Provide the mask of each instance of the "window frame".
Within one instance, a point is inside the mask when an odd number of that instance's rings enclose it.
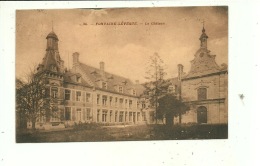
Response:
[[[89,102],[87,103],[91,102],[91,93],[86,92],[85,95],[85,102]],[[87,96],[88,95],[90,96]]]
[[[65,107],[64,115],[65,114],[64,116],[65,120],[65,121],[69,121],[72,120],[72,111],[71,107]],[[67,115],[69,115],[69,119],[67,119]],[[67,114],[67,111],[69,111],[69,114]]]
[[[197,90],[197,100],[202,101],[203,100],[207,100],[208,98],[208,91],[207,87],[199,87]],[[204,92],[201,90],[206,90]]]
[[[76,91],[76,98],[75,96],[76,100],[77,101],[79,102],[82,101],[82,92],[81,91]],[[78,92],[79,92],[80,96],[78,99]]]
[[[107,89],[107,82],[102,81],[101,84],[101,88],[103,89]]]
[[[69,101],[71,100],[71,90],[69,89],[64,89],[64,100]],[[69,92],[69,98],[68,100],[66,97],[68,94],[67,92],[66,94],[66,91]]]
[[[118,92],[121,93],[123,93],[123,86],[119,86],[118,88]]]
[[[52,87],[50,88],[51,92],[51,97],[54,99],[58,99],[58,93],[59,91],[58,87],[54,86],[56,87]],[[55,92],[57,93],[52,93]],[[54,89],[55,89],[55,90],[54,91]]]

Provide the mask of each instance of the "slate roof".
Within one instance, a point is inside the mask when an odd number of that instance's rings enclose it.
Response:
[[[82,84],[88,86],[95,87],[96,89],[100,89],[106,91],[118,93],[118,87],[121,86],[123,87],[123,93],[121,94],[129,95],[133,95],[131,90],[135,89],[138,97],[141,93],[143,93],[144,88],[142,85],[138,84],[134,84],[130,79],[117,75],[104,71],[103,71],[98,68],[93,67],[89,65],[84,64],[79,62],[79,66],[76,67],[79,68],[83,70],[85,75],[87,76],[88,80],[82,80]],[[69,82],[73,82],[73,80],[71,78],[72,75],[76,73],[67,72],[65,78],[66,81]],[[107,84],[107,89],[102,89],[100,86],[100,81],[108,83]],[[90,82],[88,84],[88,81],[92,81]]]
[[[79,76],[81,75],[78,73],[73,73],[69,71],[67,71],[66,73],[65,71],[64,78],[64,82],[71,83],[73,83],[79,85],[90,87],[93,87],[87,83],[83,78],[80,83],[79,83],[72,79],[72,78],[74,75]]]

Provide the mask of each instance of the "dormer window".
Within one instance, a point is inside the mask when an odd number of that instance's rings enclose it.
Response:
[[[102,82],[102,87],[103,89],[107,89],[107,82]]]
[[[136,90],[133,89],[132,93],[135,97],[136,95]]]
[[[119,93],[123,93],[123,87],[121,86],[119,86]]]
[[[53,71],[57,71],[56,66],[55,65],[51,65],[51,70]]]
[[[76,81],[77,83],[81,83],[81,77],[80,76],[76,76]]]

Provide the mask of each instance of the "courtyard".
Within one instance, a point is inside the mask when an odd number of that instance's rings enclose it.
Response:
[[[90,142],[113,141],[134,141],[157,140],[180,140],[203,139],[228,139],[228,126],[224,124],[218,125],[175,125],[172,127],[168,127],[164,125],[131,125],[109,126],[105,126],[97,124],[83,124],[73,127],[75,128],[67,128],[63,130],[49,131],[41,130],[37,130],[33,132],[31,130],[19,131],[18,129],[16,136],[16,143],[33,143],[56,142]]]

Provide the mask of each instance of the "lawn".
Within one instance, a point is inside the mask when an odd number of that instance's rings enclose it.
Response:
[[[65,130],[59,131],[40,131],[30,132],[32,131],[21,132],[17,131],[16,139],[17,143],[43,142],[83,142],[96,141],[94,142],[103,141],[117,141],[152,140],[175,140],[198,139],[224,139],[228,138],[228,125],[176,125],[170,128],[163,125],[149,125],[119,126],[103,126],[97,125],[87,124],[85,125],[77,126],[73,128]]]

